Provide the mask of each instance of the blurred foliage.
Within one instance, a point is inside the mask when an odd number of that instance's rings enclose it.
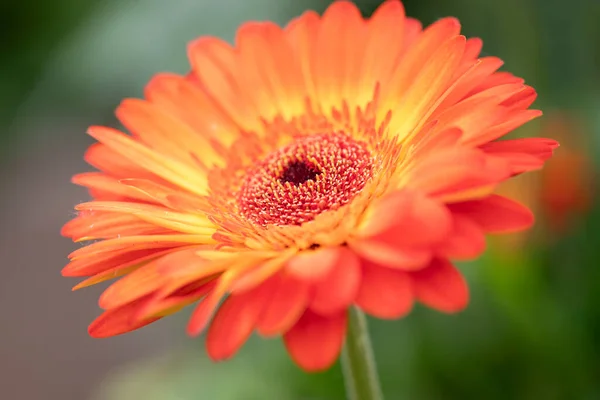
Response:
[[[62,1],[29,2],[4,1],[0,3],[0,25],[3,31],[0,46],[0,128],[9,123],[11,118],[21,103],[34,88],[45,67],[45,63],[59,46],[62,40],[66,38],[72,31],[80,26],[82,22],[94,9],[99,0],[60,0]],[[8,130],[0,129],[0,141]]]
[[[388,399],[510,399],[583,400],[600,398],[600,262],[600,208],[595,204],[586,216],[575,219],[570,230],[553,234],[553,241],[543,239],[548,232],[539,232],[524,247],[493,242],[489,253],[480,261],[463,266],[472,288],[472,303],[467,311],[449,317],[421,307],[402,321],[372,321],[371,327],[384,388]],[[492,54],[503,58],[507,69],[523,77],[539,91],[538,107],[567,110],[581,120],[589,139],[589,150],[594,160],[600,155],[600,117],[597,112],[600,102],[600,2],[593,0],[498,0],[404,0],[408,14],[428,24],[445,15],[459,16],[467,36],[480,36],[484,41],[484,55]],[[121,368],[108,378],[98,396],[99,400],[144,399],[152,400],[227,399],[344,399],[343,384],[339,365],[324,374],[307,375],[297,369],[285,354],[279,341],[252,340],[235,359],[215,366],[207,360],[198,341],[189,341],[184,349]],[[51,2],[25,3],[7,2],[0,4],[0,21],[4,30],[0,57],[0,127],[8,127],[18,108],[38,82],[62,39],[73,35],[75,41],[97,8],[97,1],[56,0]],[[120,56],[139,49],[140,61],[121,66],[118,57],[110,59],[110,51],[122,28],[137,17],[132,9],[123,8],[119,23],[104,31],[90,31],[78,38],[88,46],[87,53],[71,51],[72,64],[60,64],[61,76],[81,76],[80,80],[54,82],[54,92],[44,93],[50,103],[59,88],[96,106],[109,118],[118,96],[131,89],[138,95],[152,72],[185,65],[184,44],[161,43],[158,15],[149,13],[146,28],[140,28],[140,37],[152,33],[153,54],[148,51],[144,39],[126,36],[115,51]],[[214,18],[209,26],[183,25],[179,38],[219,31],[220,19]],[[284,2],[279,17],[305,8],[323,9],[328,1],[311,0],[300,5]],[[94,68],[115,70],[113,84],[94,74]],[[358,1],[367,15],[377,7],[377,1]],[[257,18],[262,14],[243,11],[239,1],[236,17]],[[12,134],[12,130],[0,129],[0,144]],[[533,129],[519,134],[539,134]],[[110,94],[99,101],[101,92]],[[223,8],[219,18],[229,14]]]

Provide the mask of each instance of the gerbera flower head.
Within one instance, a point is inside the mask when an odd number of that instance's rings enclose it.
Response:
[[[147,85],[144,100],[127,99],[117,108],[117,116],[131,135],[106,127],[93,126],[88,131],[98,142],[87,151],[85,159],[100,171],[75,175],[74,182],[89,188],[94,200],[76,207],[80,214],[63,228],[63,234],[77,241],[96,241],[73,252],[63,275],[87,278],[76,289],[120,276],[100,297],[99,305],[106,311],[88,327],[92,337],[106,337],[132,331],[195,302],[187,332],[194,336],[207,328],[207,352],[215,361],[231,357],[254,331],[264,336],[282,336],[292,358],[306,370],[324,370],[336,360],[344,339],[348,307],[356,306],[374,317],[393,319],[406,315],[416,300],[444,312],[458,312],[468,304],[467,284],[450,260],[476,259],[485,249],[485,233],[504,233],[526,229],[534,220],[528,208],[493,192],[498,184],[514,175],[540,168],[558,143],[543,139],[497,140],[542,113],[528,109],[536,97],[535,90],[513,75],[497,71],[503,62],[495,57],[480,58],[481,39],[465,39],[455,18],[444,18],[424,29],[417,20],[406,17],[400,1],[387,1],[367,20],[352,3],[338,0],[321,16],[309,11],[282,28],[272,23],[246,23],[239,29],[233,46],[215,38],[202,37],[188,46],[191,69],[189,75],[159,74]]]

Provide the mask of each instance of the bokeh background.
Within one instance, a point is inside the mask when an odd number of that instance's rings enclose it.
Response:
[[[245,20],[272,20],[283,23],[307,9],[323,11],[330,2],[315,0],[55,0],[35,2],[4,1],[0,6],[0,263],[0,398],[10,400],[161,400],[344,399],[343,384],[339,365],[324,374],[304,375],[286,356],[280,341],[252,340],[233,361],[215,365],[206,359],[202,341],[184,336],[186,314],[173,317],[122,337],[102,340],[88,338],[85,327],[99,312],[96,302],[102,286],[71,293],[74,282],[59,276],[68,253],[78,246],[59,236],[60,226],[74,215],[72,206],[87,199],[86,191],[69,183],[71,174],[89,169],[82,160],[83,150],[92,142],[84,133],[89,124],[115,124],[112,112],[123,97],[141,96],[144,83],[157,71],[187,72],[185,43],[200,35],[211,34],[231,40],[238,25]],[[540,135],[559,139],[563,145],[545,170],[522,177],[501,188],[536,209],[539,224],[530,233],[490,240],[490,249],[484,259],[462,266],[472,288],[472,303],[466,311],[450,317],[419,306],[405,319],[392,322],[371,321],[371,330],[387,399],[441,400],[446,399],[518,399],[575,400],[600,399],[600,214],[595,189],[600,140],[600,0],[405,0],[406,12],[428,24],[445,15],[460,17],[466,35],[484,39],[484,55],[497,55],[505,60],[505,69],[523,77],[540,92],[536,106],[545,111],[545,117],[518,130],[516,136]],[[365,14],[370,14],[380,1],[359,1]]]

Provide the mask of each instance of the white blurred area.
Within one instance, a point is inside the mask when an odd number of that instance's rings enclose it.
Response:
[[[13,139],[8,156],[0,161],[0,256],[2,267],[0,282],[0,386],[3,400],[87,400],[111,371],[137,359],[157,355],[185,340],[183,317],[173,318],[121,337],[99,340],[88,337],[86,327],[100,312],[96,301],[103,288],[95,287],[72,293],[70,289],[78,281],[61,277],[60,271],[67,261],[66,255],[78,246],[59,235],[60,227],[74,215],[72,206],[87,199],[86,191],[69,183],[73,174],[90,169],[82,160],[84,150],[92,142],[85,134],[87,126],[94,124],[116,124],[112,112],[123,97],[140,96],[144,85],[154,73],[162,71],[187,72],[186,43],[198,36],[209,34],[231,40],[238,24],[246,20],[272,20],[281,23],[309,8],[323,9],[328,1],[266,0],[175,0],[117,0],[102,2],[89,18],[78,22],[79,27],[58,47],[41,80],[14,118],[10,128]],[[195,343],[200,358],[204,353],[203,345]]]

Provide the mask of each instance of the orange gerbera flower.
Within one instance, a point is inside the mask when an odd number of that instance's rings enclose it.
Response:
[[[495,57],[479,58],[481,39],[465,39],[455,18],[444,18],[423,30],[419,21],[406,17],[400,1],[386,1],[368,21],[350,2],[340,1],[331,5],[322,17],[309,11],[283,28],[271,23],[246,23],[239,29],[234,46],[214,38],[199,38],[188,47],[192,70],[188,75],[158,74],[146,87],[145,100],[127,99],[117,108],[117,116],[132,136],[107,127],[92,126],[88,133],[99,141],[87,151],[86,160],[100,171],[75,175],[74,182],[89,188],[95,201],[78,205],[79,216],[64,227],[63,234],[77,241],[97,241],[73,252],[64,276],[89,276],[76,289],[123,275],[101,295],[99,305],[106,311],[88,327],[92,337],[106,337],[134,330],[198,301],[187,328],[190,335],[200,334],[208,325],[207,352],[215,361],[231,357],[254,331],[266,336],[282,336],[293,359],[306,370],[324,370],[336,360],[344,339],[348,307],[355,305],[374,317],[393,319],[407,314],[415,300],[447,313],[463,309],[468,301],[467,284],[449,260],[473,259],[483,253],[486,233],[504,233],[528,228],[534,221],[529,209],[493,193],[497,184],[519,173],[540,168],[558,144],[550,139],[495,140],[542,113],[528,108],[537,96],[534,90],[509,73],[496,72],[503,62]]]

